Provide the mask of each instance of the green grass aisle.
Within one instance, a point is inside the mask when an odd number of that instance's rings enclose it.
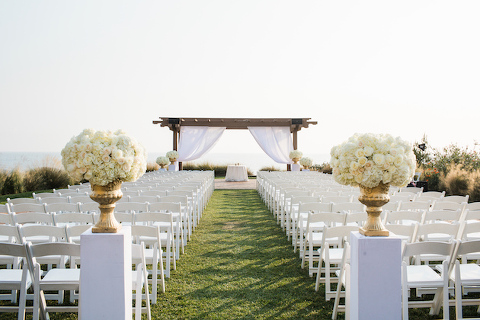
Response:
[[[167,294],[160,294],[157,303],[152,309],[153,318],[164,319],[330,319],[333,303],[324,301],[323,292],[314,292],[314,279],[309,277],[307,271],[300,268],[300,260],[271,214],[266,208],[255,190],[216,190],[213,195],[198,227],[177,265],[177,270],[173,272],[166,284]]]

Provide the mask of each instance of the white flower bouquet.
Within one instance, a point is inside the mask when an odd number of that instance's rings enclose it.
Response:
[[[168,152],[167,151],[166,156],[169,160],[170,158],[170,161],[172,164],[178,159],[179,155],[177,151],[173,150]]]
[[[406,186],[412,179],[415,171],[416,161],[411,145],[398,137],[394,138],[389,134],[381,135],[371,134],[355,134],[343,143],[331,149],[331,165],[333,169],[333,177],[339,183],[344,185],[361,186],[369,188],[373,188],[377,186],[381,183],[401,187]]]
[[[303,155],[302,151],[294,150],[289,153],[289,158],[293,160],[296,159],[297,159],[297,162],[299,158],[300,159]]]
[[[69,141],[61,152],[62,158],[62,163],[66,170],[74,179],[81,180],[88,180],[93,185],[97,185],[104,186],[115,181],[135,181],[145,173],[146,169],[146,152],[142,145],[123,131],[119,130],[114,133],[107,131],[96,131],[92,129],[85,129],[82,133],[74,137]]]
[[[311,159],[308,157],[302,157],[299,162],[304,168],[309,168],[313,163],[312,159]]]
[[[166,167],[165,166],[169,164],[169,159],[165,156],[159,156],[158,158],[157,156],[156,163],[162,168]]]

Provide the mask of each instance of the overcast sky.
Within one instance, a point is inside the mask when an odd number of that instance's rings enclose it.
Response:
[[[71,137],[87,128],[116,130],[122,128],[136,138],[151,152],[172,150],[172,133],[151,123],[160,117],[264,117],[311,118],[319,124],[303,130],[298,135],[299,149],[305,153],[329,153],[331,147],[343,141],[356,132],[389,133],[413,142],[426,134],[433,147],[442,147],[452,143],[473,147],[474,141],[479,141],[480,87],[480,1],[278,1],[181,0],[175,1],[14,1],[0,0],[0,61],[1,151],[60,151]],[[248,131],[227,131],[215,148],[215,152],[261,152]]]

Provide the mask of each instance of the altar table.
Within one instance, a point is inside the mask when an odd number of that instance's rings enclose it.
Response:
[[[226,174],[225,181],[229,182],[232,181],[248,181],[248,177],[247,170],[246,166],[242,165],[228,165],[227,168]]]

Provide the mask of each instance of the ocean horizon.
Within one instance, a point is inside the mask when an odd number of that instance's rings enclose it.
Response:
[[[255,174],[259,170],[264,167],[275,167],[281,170],[285,170],[287,165],[277,163],[264,153],[208,153],[199,159],[188,162],[198,164],[207,162],[209,163],[219,165],[240,164],[244,165]],[[0,170],[5,170],[9,171],[17,168],[22,171],[44,166],[61,166],[61,156],[59,152],[0,152]],[[330,157],[328,154],[304,154],[304,156],[311,158],[314,164],[321,164],[329,161]],[[166,152],[153,152],[147,154],[147,162],[153,163],[158,156],[163,156]]]

